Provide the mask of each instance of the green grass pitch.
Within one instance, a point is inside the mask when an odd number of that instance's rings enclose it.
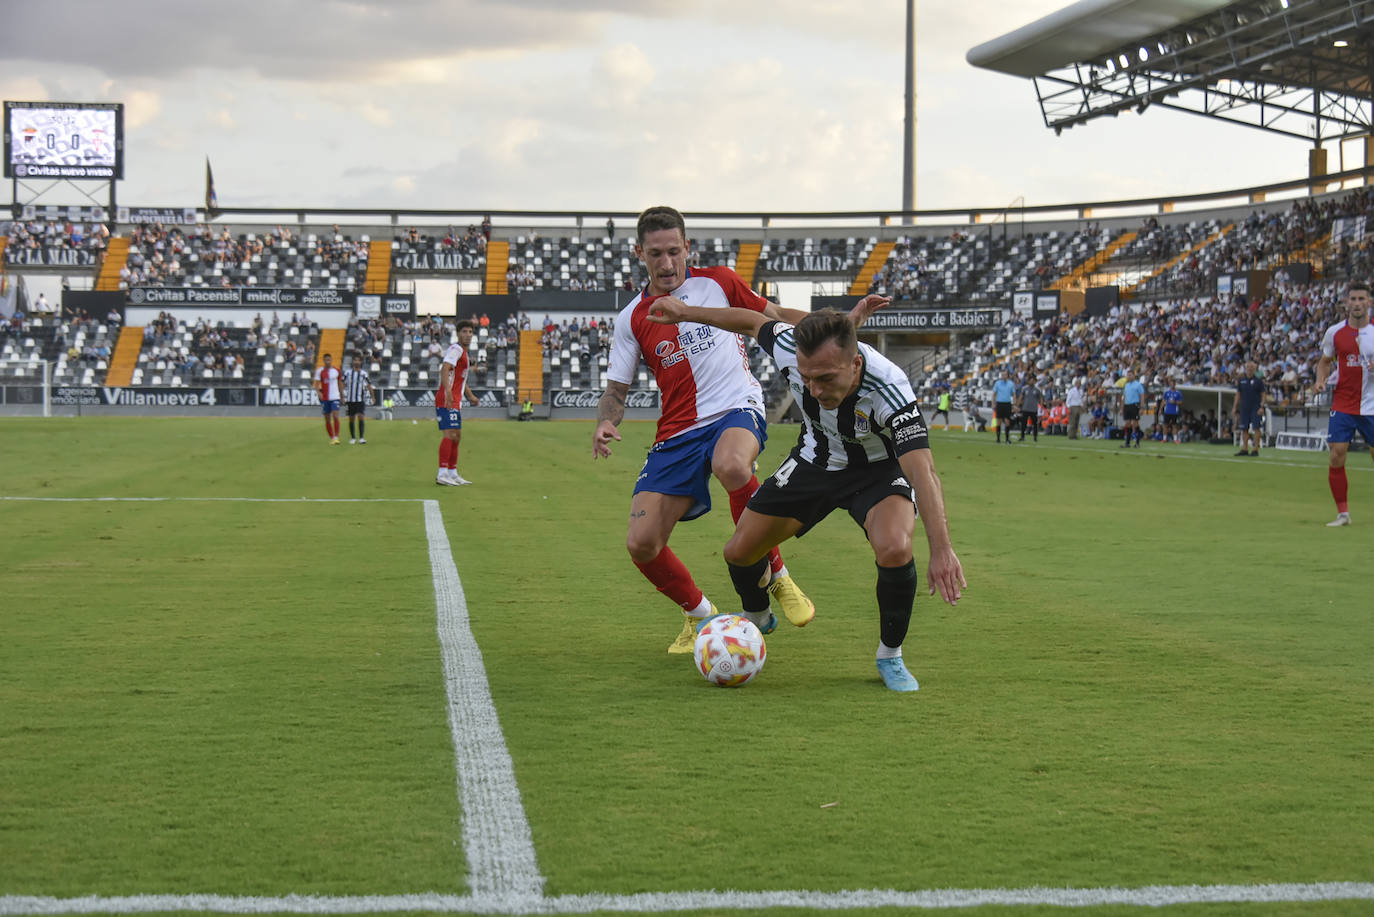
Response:
[[[168,893],[365,895],[467,890],[423,514],[418,499],[439,501],[549,895],[687,891],[1085,887],[1370,881],[1374,854],[1374,645],[1364,584],[1374,529],[1374,463],[1350,456],[1353,527],[1331,530],[1324,455],[1287,452],[1231,461],[1230,449],[1043,439],[1005,447],[980,434],[932,433],[955,541],[970,587],[955,609],[921,592],[905,654],[923,688],[914,696],[885,693],[872,664],[877,635],[872,552],[842,512],[782,550],[819,612],[812,625],[771,636],[767,669],[745,689],[715,689],[665,648],[679,627],[678,612],[631,567],[622,544],[630,491],[653,425],[629,422],[611,460],[591,460],[591,422],[466,424],[459,470],[475,487],[434,486],[437,435],[431,424],[370,422],[368,446],[327,446],[319,420],[86,418],[0,420],[0,495],[64,500],[0,500],[0,896]],[[728,503],[717,488],[715,512],[678,528],[672,544],[717,605],[734,603],[720,551],[730,532]],[[1366,913],[1368,900],[1297,905],[1180,905],[1173,914]],[[785,456],[796,428],[775,425],[761,475]],[[78,502],[98,497],[256,498],[282,501]]]

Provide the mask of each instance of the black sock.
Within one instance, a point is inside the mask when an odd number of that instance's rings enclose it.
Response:
[[[891,648],[900,647],[906,637],[918,584],[918,579],[914,559],[899,567],[877,567],[878,573],[876,591],[880,617],[880,636],[882,644]]]
[[[355,426],[354,418],[349,416],[350,439],[355,438],[354,428]]]
[[[752,566],[737,566],[733,564],[727,564],[732,582],[741,601],[743,612],[760,612],[769,610],[769,596],[766,587],[769,577],[769,557],[766,555]]]
[[[365,429],[365,420],[361,415],[358,419],[358,438],[365,438],[364,427]]]

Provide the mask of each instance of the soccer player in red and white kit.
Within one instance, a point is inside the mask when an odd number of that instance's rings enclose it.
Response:
[[[1357,428],[1370,446],[1374,457],[1374,327],[1370,323],[1370,307],[1374,304],[1368,283],[1354,282],[1347,287],[1344,300],[1346,319],[1326,329],[1322,343],[1322,356],[1318,362],[1313,393],[1321,393],[1335,367],[1336,379],[1328,428],[1329,458],[1328,481],[1339,515],[1327,526],[1337,527],[1351,524],[1347,500],[1348,484],[1345,466],[1348,449]]]
[[[733,519],[737,520],[759,484],[753,466],[767,438],[761,387],[749,370],[746,346],[741,336],[702,324],[660,325],[646,319],[652,301],[668,294],[697,306],[748,308],[774,318],[795,321],[807,313],[781,308],[753,292],[729,267],[687,268],[690,248],[681,214],[670,207],[652,207],[638,216],[636,254],[646,268],[649,283],[618,315],[593,440],[593,458],[611,456],[610,440],[621,440],[617,427],[624,417],[626,396],[642,357],[661,391],[662,405],[655,441],[634,487],[626,543],[632,562],[656,588],[681,607],[685,620],[668,653],[692,654],[697,624],[716,611],[667,542],[676,522],[695,519],[710,510],[709,479],[714,474],[728,494]],[[768,589],[792,625],[805,626],[815,615],[814,607],[789,574],[776,548],[770,554]],[[777,625],[773,616],[763,629],[766,634]]]
[[[332,354],[323,354],[323,364],[316,370],[313,386],[318,395],[330,444],[339,444],[339,434],[340,428],[339,413],[341,398],[341,371],[332,365]]]
[[[454,486],[465,485],[473,483],[458,475],[456,468],[462,427],[461,408],[464,396],[475,406],[479,400],[466,384],[469,367],[468,349],[474,333],[474,323],[468,320],[457,322],[457,340],[448,347],[442,360],[440,384],[435,396],[436,416],[442,437],[439,448],[439,466],[435,484]]]

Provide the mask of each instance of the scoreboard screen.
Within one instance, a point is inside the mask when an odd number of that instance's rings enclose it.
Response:
[[[123,178],[123,103],[73,103],[4,101],[4,176],[20,179],[114,180]]]

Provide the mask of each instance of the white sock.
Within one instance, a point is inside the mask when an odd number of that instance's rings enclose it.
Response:
[[[768,623],[772,614],[771,610],[766,610],[759,612],[743,612],[743,616],[745,617],[761,629]]]
[[[703,593],[702,601],[693,609],[685,613],[690,617],[697,618],[705,618],[711,614],[712,605]]]
[[[771,574],[770,583],[784,576],[790,575],[787,567],[784,563],[780,569],[776,572]]]
[[[888,647],[880,641],[877,651],[876,659],[902,658],[902,646],[894,648]]]

